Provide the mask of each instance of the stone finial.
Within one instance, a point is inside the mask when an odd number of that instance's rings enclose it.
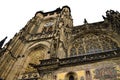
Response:
[[[7,38],[7,36],[2,40],[0,42],[0,47],[1,49],[4,43]]]
[[[105,21],[106,18],[103,14],[102,16]]]
[[[84,22],[84,24],[87,24],[88,23],[85,17]]]

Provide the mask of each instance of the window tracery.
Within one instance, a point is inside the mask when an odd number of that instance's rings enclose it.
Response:
[[[72,47],[70,52],[70,56],[72,56],[76,55],[76,51],[75,47]]]
[[[78,50],[78,54],[80,55],[85,53],[84,49],[82,45],[79,45]]]
[[[78,53],[78,55],[80,55],[85,54],[89,54],[98,53],[106,51],[117,48],[118,47],[117,43],[110,38],[106,35],[101,35],[103,34],[97,35],[96,35],[92,33],[90,34],[86,34],[84,37],[76,39],[74,43],[74,44],[78,44],[79,46],[75,48],[77,49],[73,48],[75,47],[71,48],[70,53],[71,55],[69,56],[73,56],[77,55],[77,54],[75,54]],[[75,53],[75,52],[76,51],[78,52]]]
[[[47,32],[52,31],[54,23],[54,20],[49,20],[51,21],[47,21],[44,25],[43,32]]]
[[[54,24],[53,21],[51,21],[46,23],[45,23],[44,27],[48,27],[53,25]]]

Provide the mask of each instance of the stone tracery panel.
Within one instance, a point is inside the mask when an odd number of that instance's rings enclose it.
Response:
[[[72,47],[70,52],[70,56],[73,56],[77,54],[76,51],[75,47]]]
[[[77,49],[78,49],[78,54],[84,54],[85,53],[84,48],[82,44],[81,43]]]
[[[84,37],[84,41],[85,45],[84,45],[86,49],[86,53],[88,53],[89,54],[98,52],[100,49],[101,51],[100,44],[98,41],[98,36],[97,36],[93,34],[88,34],[88,35]]]
[[[110,50],[118,48],[118,44],[106,35],[101,34],[97,35],[92,33],[84,35],[81,39],[81,37],[76,39],[73,44],[72,46],[73,46],[77,45],[75,44],[80,45],[76,47],[76,51],[78,52],[75,52],[79,54],[77,55],[89,54],[98,53]],[[72,47],[70,51],[71,51],[73,52],[69,54],[76,53],[73,51],[75,51]]]
[[[43,32],[48,32],[53,30],[54,20],[49,20],[51,21],[46,21],[46,23],[44,25]]]

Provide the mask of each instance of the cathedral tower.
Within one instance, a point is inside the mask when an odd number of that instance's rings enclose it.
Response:
[[[70,8],[67,6],[65,6],[61,8],[57,8],[56,10],[50,12],[46,12],[38,11],[35,15],[25,26],[25,27],[20,30],[18,34],[17,32],[12,39],[0,50],[0,78],[4,80],[58,80],[119,80],[120,78],[120,45],[120,12],[111,10],[106,12],[106,16],[105,17],[103,16],[104,21],[93,23],[88,23],[86,19],[84,20],[84,24],[82,25],[77,26],[73,26],[73,21]]]

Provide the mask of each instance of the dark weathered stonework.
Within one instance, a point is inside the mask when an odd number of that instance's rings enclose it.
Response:
[[[104,21],[93,23],[88,23],[86,19],[84,19],[84,24],[82,25],[77,26],[73,26],[73,21],[70,8],[68,6],[64,6],[62,9],[60,8],[50,12],[46,12],[38,11],[32,19],[26,24],[24,28],[21,29],[19,33],[16,33],[12,39],[1,49],[0,50],[0,79],[11,80],[119,80],[120,78],[120,45],[120,13],[117,11],[110,10],[106,12],[106,16],[102,16],[104,20]]]

